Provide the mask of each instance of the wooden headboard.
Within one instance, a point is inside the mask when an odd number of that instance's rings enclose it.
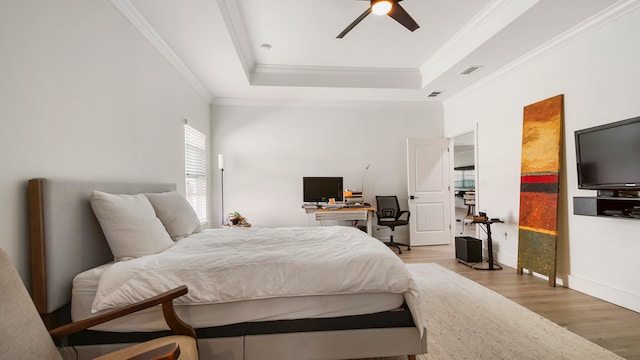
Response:
[[[32,282],[32,297],[40,314],[47,314],[63,307],[70,302],[72,282],[74,277],[81,272],[114,260],[103,233],[90,205],[89,198],[93,190],[117,194],[134,194],[148,192],[176,191],[176,185],[169,183],[131,183],[76,181],[38,178],[29,180],[28,189]]]

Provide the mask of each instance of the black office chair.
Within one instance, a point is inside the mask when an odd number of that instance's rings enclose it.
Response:
[[[404,226],[409,224],[410,212],[408,211],[401,211],[400,208],[397,196],[376,196],[377,209],[376,212],[378,225],[388,227],[390,228],[390,238],[389,242],[383,242],[389,247],[398,249],[398,253],[402,255],[402,251],[399,245],[407,246],[407,251],[411,250],[410,245],[398,244],[393,241],[394,231],[396,226]],[[406,213],[406,219],[400,219],[402,216],[403,218]]]

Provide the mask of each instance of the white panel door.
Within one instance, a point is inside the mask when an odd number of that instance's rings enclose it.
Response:
[[[449,147],[450,139],[433,139],[409,138],[407,142],[408,170],[408,187],[410,218],[410,246],[450,244],[452,228],[451,223],[451,195]]]

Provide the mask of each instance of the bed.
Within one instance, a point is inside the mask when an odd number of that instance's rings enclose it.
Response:
[[[372,239],[363,233],[353,234],[357,241],[341,237],[358,230],[347,228],[220,229],[198,231],[176,240],[174,245],[158,254],[114,262],[115,252],[108,242],[89,200],[92,193],[96,191],[112,194],[165,194],[176,190],[175,184],[96,182],[49,179],[33,179],[28,182],[32,273],[32,293],[36,306],[49,326],[88,316],[94,311],[120,305],[124,294],[130,294],[127,289],[118,293],[118,279],[126,279],[136,289],[147,289],[149,284],[172,285],[174,270],[154,267],[180,257],[187,248],[200,252],[201,247],[213,244],[220,258],[215,261],[203,256],[192,264],[211,263],[217,274],[228,272],[210,287],[199,277],[186,275],[191,297],[176,303],[178,314],[197,329],[200,352],[203,359],[341,359],[420,354],[426,352],[426,333],[416,293],[403,288],[390,289],[364,286],[359,292],[352,289],[360,284],[368,284],[367,273],[380,264],[368,262],[361,264],[367,271],[353,271],[356,261],[346,256],[340,264],[336,258],[358,252],[358,241],[367,242]],[[156,308],[138,315],[91,330],[69,339],[82,358],[155,336],[167,331]],[[335,288],[328,293],[305,292],[305,284],[324,283],[324,278],[337,278],[330,268],[305,273],[290,267],[290,262],[310,263],[318,255],[309,249],[326,241],[336,241],[346,246],[342,255],[338,252],[326,256],[336,265],[338,273],[357,274],[337,283],[348,288]],[[276,248],[287,266],[273,269],[260,265],[262,278],[247,277],[243,272],[254,259],[242,264],[230,262],[236,250],[251,247],[254,254],[263,254],[265,249]],[[293,290],[276,287],[260,288],[274,273],[278,283],[291,283]],[[201,286],[214,288],[217,292],[216,299],[198,291]],[[157,274],[157,278],[139,279],[129,274],[141,273]],[[260,296],[242,297],[247,288],[257,288]],[[281,247],[293,240],[297,241],[293,248]],[[249,236],[265,239],[265,244],[252,240]],[[183,263],[176,266],[195,274]],[[380,251],[374,243],[371,251],[376,255]],[[279,239],[280,243],[270,244],[268,239]],[[154,256],[169,256],[160,262]]]

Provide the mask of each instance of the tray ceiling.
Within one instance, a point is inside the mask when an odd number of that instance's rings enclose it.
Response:
[[[582,33],[638,6],[639,0],[618,1],[614,0],[404,0],[401,4],[421,27],[412,33],[388,16],[370,15],[342,39],[336,39],[337,35],[369,6],[369,2],[360,0],[324,0],[320,1],[276,0],[111,0],[128,17],[203,96],[209,99],[278,99],[303,100],[402,101],[442,101],[523,62],[569,41]],[[478,68],[467,74],[460,74],[471,68]]]

